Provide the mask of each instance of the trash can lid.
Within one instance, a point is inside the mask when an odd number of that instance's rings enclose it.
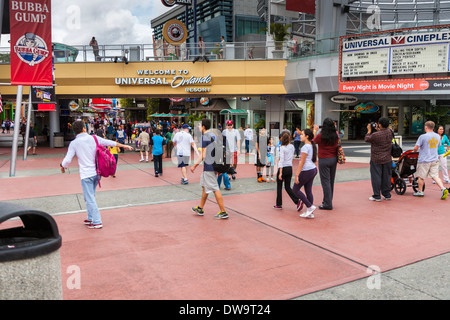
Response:
[[[28,259],[47,254],[57,250],[61,247],[62,240],[55,220],[48,214],[44,212],[20,205],[6,202],[2,202],[0,206],[0,224],[12,218],[20,218],[24,226],[7,229],[0,229],[0,262],[24,259]]]

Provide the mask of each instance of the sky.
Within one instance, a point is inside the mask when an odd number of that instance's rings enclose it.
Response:
[[[171,9],[163,5],[161,0],[52,0],[52,42],[63,43],[69,45],[88,45],[93,35],[97,40],[99,45],[108,44],[148,44],[152,43],[152,29],[150,25],[150,20]],[[9,40],[9,35],[3,35],[1,40],[2,46]]]

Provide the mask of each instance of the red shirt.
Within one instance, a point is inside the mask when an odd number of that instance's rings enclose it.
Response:
[[[318,146],[318,158],[330,158],[335,157],[337,156],[338,138],[336,141],[334,145],[328,145],[321,141],[321,133],[318,133],[314,139],[314,141]]]

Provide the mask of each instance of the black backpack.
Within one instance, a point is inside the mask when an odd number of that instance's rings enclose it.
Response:
[[[227,154],[226,147],[226,139],[227,138],[223,137],[223,142],[217,141],[219,139],[213,139],[211,136],[212,144],[214,145],[215,155],[215,160],[213,164],[212,164],[214,171],[218,172],[219,174],[226,173],[230,170],[230,164],[226,163]]]

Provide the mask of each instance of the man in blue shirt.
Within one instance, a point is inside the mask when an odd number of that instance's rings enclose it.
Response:
[[[425,124],[425,134],[422,134],[418,139],[414,148],[415,152],[419,151],[419,156],[417,166],[416,175],[418,178],[418,191],[413,194],[414,196],[423,197],[424,195],[423,191],[424,179],[428,177],[432,178],[441,189],[441,199],[443,200],[447,198],[448,194],[448,189],[445,188],[439,176],[439,171],[438,148],[441,144],[441,140],[439,135],[433,131],[435,124],[431,121],[427,121]]]
[[[161,130],[157,129],[154,136],[152,137],[153,145],[152,153],[154,162],[155,176],[156,177],[163,174],[162,161],[162,160],[164,153],[164,139],[161,135]]]

